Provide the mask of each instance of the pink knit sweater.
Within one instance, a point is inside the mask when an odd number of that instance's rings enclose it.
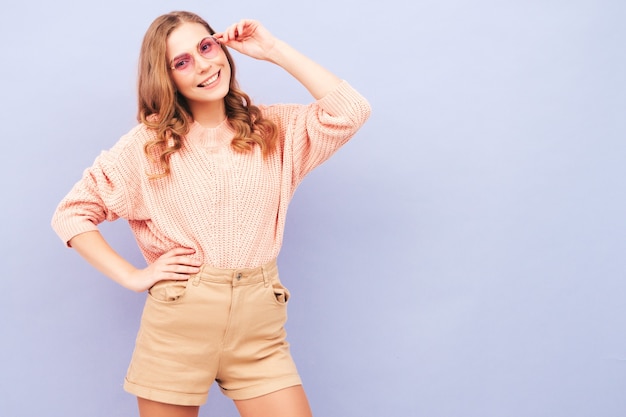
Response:
[[[260,106],[264,115],[278,124],[280,139],[276,151],[264,160],[257,145],[251,153],[236,153],[229,146],[234,133],[227,121],[214,128],[205,128],[194,122],[180,149],[170,158],[171,174],[166,178],[149,180],[147,173],[159,172],[144,154],[143,145],[154,136],[154,132],[141,125],[136,126],[111,149],[101,153],[59,205],[52,219],[53,228],[65,243],[78,234],[97,229],[97,225],[106,220],[127,219],[146,261],[150,264],[165,252],[175,247],[195,248],[195,256],[203,262],[218,268],[249,268],[261,265],[277,257],[281,247],[287,208],[295,190],[306,174],[326,160],[358,130],[370,115],[369,103],[345,81],[325,97],[309,105],[282,105]]]

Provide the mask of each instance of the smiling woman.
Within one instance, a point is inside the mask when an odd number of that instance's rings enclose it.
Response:
[[[219,48],[218,40],[206,34],[212,34],[211,29],[197,23],[185,23],[172,32],[167,40],[167,58],[170,63],[171,77],[178,94],[184,97],[192,114],[203,115],[201,122],[197,119],[204,127],[214,127],[222,122],[226,116],[224,100],[230,89],[231,73],[231,67],[228,57],[224,51]]]
[[[156,18],[145,35],[139,63],[139,123],[110,150],[102,153],[59,205],[51,223],[62,240],[103,273],[127,289],[148,293],[134,352],[123,387],[137,396],[141,417],[196,416],[215,380],[244,417],[307,417],[312,414],[291,354],[284,329],[289,292],[280,282],[276,261],[282,243],[287,207],[297,186],[309,172],[322,163],[355,134],[370,115],[369,103],[347,83],[275,37],[257,21],[242,20],[217,33],[198,15],[186,12],[175,12]],[[234,63],[228,47],[254,58],[273,63],[286,70],[309,90],[315,100],[307,105],[255,105],[237,85]],[[116,253],[98,231],[99,222],[127,218],[148,266],[140,270]]]

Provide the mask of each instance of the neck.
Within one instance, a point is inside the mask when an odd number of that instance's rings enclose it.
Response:
[[[200,103],[202,104],[196,103],[190,107],[194,120],[204,127],[210,128],[219,126],[226,118],[225,106],[223,100],[220,100],[216,102]]]

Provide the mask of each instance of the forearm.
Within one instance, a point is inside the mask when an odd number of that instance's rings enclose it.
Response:
[[[129,278],[137,269],[114,250],[97,230],[78,234],[70,240],[70,246],[76,250],[85,260],[103,274],[124,287],[130,289],[139,290],[131,287]]]
[[[284,69],[301,83],[317,101],[328,94],[340,84],[341,79],[325,68],[292,47],[284,41],[277,40],[268,57],[268,61],[275,63]]]

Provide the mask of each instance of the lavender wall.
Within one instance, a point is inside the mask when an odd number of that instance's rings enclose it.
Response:
[[[133,345],[144,295],[127,292],[94,271],[55,237],[48,224],[55,206],[101,150],[109,147],[135,123],[135,64],[141,38],[153,17],[176,8],[199,12],[218,30],[242,17],[258,18],[276,33],[350,81],[373,103],[373,116],[359,134],[331,160],[309,176],[298,191],[290,211],[284,249],[279,260],[282,277],[293,293],[288,332],[316,416],[613,417],[626,415],[626,309],[626,191],[626,117],[626,3],[615,0],[491,1],[487,0],[373,1],[322,0],[308,3],[275,0],[222,3],[154,0],[83,2],[35,0],[3,5],[0,115],[3,141],[0,168],[2,233],[3,301],[0,305],[0,415],[10,417],[135,416],[135,400],[120,387]],[[307,102],[307,93],[279,69],[236,55],[242,85],[257,102]],[[102,226],[114,246],[139,265],[142,261],[124,222]],[[233,405],[215,389],[201,416],[236,416]]]

